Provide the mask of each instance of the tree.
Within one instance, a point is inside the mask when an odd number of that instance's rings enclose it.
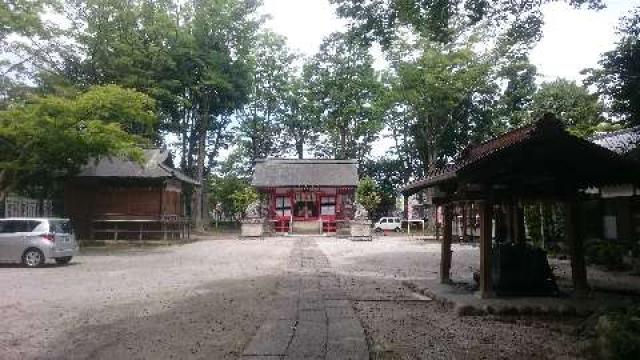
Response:
[[[284,97],[284,114],[281,120],[281,126],[283,130],[285,138],[282,144],[284,152],[293,149],[296,156],[300,159],[304,159],[306,147],[310,147],[317,141],[320,127],[320,108],[313,98],[313,90],[304,78],[295,75],[290,78]]]
[[[224,176],[210,175],[208,179],[209,183],[208,187],[208,196],[210,209],[219,209],[221,213],[234,216],[239,213],[236,204],[236,199],[240,196],[236,194],[242,194],[246,189],[250,187],[249,183],[245,180],[234,175],[225,174]],[[239,210],[244,211],[246,207]]]
[[[356,199],[368,212],[371,217],[379,204],[381,200],[377,184],[375,182],[371,177],[365,176],[360,181],[357,188],[356,193]]]
[[[54,54],[58,52],[62,46],[59,39],[64,32],[54,24],[45,20],[45,15],[57,15],[61,9],[61,2],[57,0],[8,0],[0,3],[0,52],[2,56],[0,60],[0,108],[5,106],[10,99],[16,97],[24,97],[26,90],[29,86],[26,82],[32,73],[40,69],[49,69],[57,65],[57,60]]]
[[[514,61],[506,65],[504,68],[500,69],[498,75],[505,80],[506,86],[504,91],[500,97],[497,114],[499,125],[506,126],[512,128],[519,127],[529,120],[528,109],[531,103],[533,97],[537,90],[536,80],[537,72],[536,67],[529,62],[528,58],[522,58]]]
[[[237,129],[239,140],[252,167],[257,159],[266,158],[278,154],[283,146],[280,144],[281,124],[285,123],[287,115],[285,106],[290,78],[293,71],[293,62],[296,58],[287,47],[285,38],[270,31],[259,34],[255,47],[251,51],[252,72],[253,76],[252,89],[249,99],[245,106],[238,111],[238,124]]]
[[[189,44],[193,45],[188,61],[191,65],[194,77],[190,79],[186,89],[190,107],[187,111],[193,120],[193,130],[188,139],[194,143],[188,145],[194,149],[195,160],[194,173],[196,180],[201,181],[205,179],[206,158],[212,155],[207,150],[207,141],[217,120],[229,114],[246,102],[250,83],[250,69],[247,59],[250,47],[259,24],[255,14],[259,2],[255,0],[205,0],[195,2],[185,30],[189,37]],[[203,227],[204,201],[201,187],[197,187],[194,192],[192,215],[196,229]]]
[[[231,115],[247,101],[251,83],[251,67],[249,61],[249,51],[260,23],[256,10],[260,3],[258,0],[205,0],[185,2],[173,0],[91,0],[77,1],[74,22],[77,26],[74,36],[83,51],[66,59],[65,75],[75,84],[95,84],[116,83],[142,91],[157,100],[162,120],[162,130],[174,132],[180,140],[181,168],[200,181],[204,180],[220,149],[227,147],[232,138],[229,133]],[[201,187],[196,187],[191,212],[196,228],[201,228],[204,202]]]
[[[410,126],[410,132],[419,156],[426,170],[435,165],[441,165],[472,141],[480,141],[490,135],[493,125],[493,118],[490,112],[495,99],[496,87],[491,80],[491,64],[479,57],[471,50],[470,45],[460,48],[432,43],[427,43],[417,60],[403,62],[398,65],[398,83],[395,90],[403,103],[408,109],[413,120]]]
[[[579,136],[586,137],[592,135],[597,128],[599,124],[605,121],[602,115],[603,111],[603,106],[598,99],[597,95],[590,94],[586,88],[578,85],[573,81],[569,81],[564,79],[558,79],[552,82],[543,83],[538,91],[534,94],[530,108],[531,118],[534,121],[540,118],[546,113],[550,112],[556,114],[565,124],[571,132]]]
[[[382,136],[392,139],[393,144],[387,153],[387,158],[379,161],[380,162],[391,164],[397,164],[397,166],[393,166],[402,179],[402,184],[409,183],[412,178],[418,178],[423,176],[424,166],[420,158],[417,148],[415,140],[411,132],[412,127],[415,126],[416,119],[410,108],[404,100],[400,84],[400,79],[392,71],[388,71],[383,74],[383,82],[385,89],[380,105],[383,112],[383,119],[387,134]],[[377,167],[377,166],[369,163],[366,167],[366,171],[369,172],[372,166]],[[381,184],[379,177],[368,174]],[[391,170],[387,165],[382,167]],[[380,174],[383,177],[387,176]]]
[[[370,214],[371,218],[378,218],[384,216],[393,216],[396,209],[396,202],[398,195],[398,189],[407,183],[402,176],[404,166],[401,160],[397,159],[382,158],[372,161],[367,161],[364,174],[371,179],[377,184],[377,192],[379,195],[380,201]]]
[[[376,105],[382,90],[381,85],[373,68],[373,60],[366,46],[352,42],[343,34],[333,34],[321,44],[320,52],[305,65],[304,76],[320,115],[320,126],[326,137],[316,149],[319,154],[339,159],[358,159],[361,166],[370,152],[372,144],[382,127],[382,121],[380,112]]]
[[[469,29],[475,26],[491,25],[496,32],[502,32],[504,38],[511,43],[527,43],[540,37],[543,20],[540,8],[545,3],[564,1],[576,7],[586,6],[595,9],[604,8],[603,0],[524,0],[502,1],[472,0],[391,0],[387,1],[373,0],[330,0],[337,8],[338,15],[352,21],[352,32],[359,38],[369,41],[380,41],[386,48],[395,40],[399,29],[408,29],[428,40],[446,43],[451,41],[453,34],[461,28]]]
[[[599,63],[602,68],[585,70],[590,75],[585,82],[589,85],[596,85],[599,94],[611,102],[611,109],[613,113],[622,119],[629,125],[640,125],[640,76],[640,7],[635,9],[632,15],[622,18],[618,31],[620,38],[614,50],[604,53]]]
[[[259,196],[255,189],[249,186],[247,186],[232,193],[231,196],[234,206],[235,213],[239,215],[239,216],[244,218],[247,207],[259,199]]]
[[[59,188],[60,183],[65,177],[73,175],[92,158],[109,155],[139,158],[142,154],[138,146],[148,143],[142,135],[147,134],[146,128],[152,128],[156,119],[154,113],[154,101],[143,94],[112,85],[103,87],[93,87],[88,91],[71,98],[63,98],[55,96],[36,98],[25,104],[17,104],[0,113],[0,191],[19,190],[32,192],[40,196],[47,196]],[[140,135],[131,134],[126,130],[132,130]]]
[[[56,0],[11,0],[0,3],[0,41],[6,39],[9,35],[14,34],[29,36],[41,35],[47,31],[47,25],[43,22],[42,17],[45,10],[59,7],[59,2]]]

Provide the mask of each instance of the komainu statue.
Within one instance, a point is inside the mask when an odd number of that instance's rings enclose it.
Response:
[[[363,205],[356,201],[355,205],[355,209],[354,220],[369,220],[369,216],[368,212],[364,207]]]
[[[245,219],[259,219],[261,216],[261,208],[262,206],[260,201],[256,200],[248,205],[245,211]]]

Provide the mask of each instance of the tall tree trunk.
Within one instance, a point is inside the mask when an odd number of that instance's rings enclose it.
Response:
[[[298,159],[303,159],[304,157],[304,140],[300,139],[297,139],[296,142],[296,151]]]
[[[199,118],[197,140],[198,138],[197,148],[198,158],[197,156],[196,173],[196,179],[201,185],[194,188],[194,194],[192,214],[194,223],[195,230],[200,231],[204,230],[203,215],[204,211],[203,206],[203,192],[204,172],[206,152],[206,142],[208,129],[209,107],[207,96],[205,95],[201,109]]]
[[[188,111],[184,110],[182,118],[181,141],[181,149],[182,153],[181,160],[180,164],[181,170],[186,171],[187,169],[187,158],[190,154],[188,152],[188,141],[189,143],[188,134]]]
[[[338,153],[339,159],[346,159],[347,151],[346,147],[347,145],[347,130],[345,125],[340,131],[340,150]]]

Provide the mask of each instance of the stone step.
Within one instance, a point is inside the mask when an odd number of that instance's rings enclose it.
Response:
[[[307,234],[311,235],[316,234],[322,234],[322,223],[319,221],[293,221],[292,234]]]

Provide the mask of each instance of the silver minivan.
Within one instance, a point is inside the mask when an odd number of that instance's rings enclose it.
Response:
[[[59,264],[67,264],[78,251],[78,247],[70,223],[68,219],[41,218],[5,218],[0,220],[0,262],[9,263],[21,263],[29,267],[35,267],[43,265],[47,259],[52,259]]]

